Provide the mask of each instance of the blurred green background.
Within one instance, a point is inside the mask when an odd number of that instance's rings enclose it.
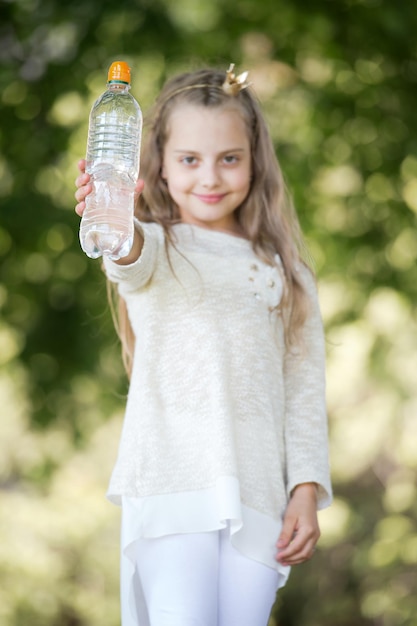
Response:
[[[417,510],[416,487],[417,445],[417,330],[415,306],[417,287],[417,5],[415,1],[361,0],[85,0],[0,0],[0,308],[0,626],[115,626],[119,624],[118,557],[119,510],[106,502],[104,495],[117,447],[127,386],[109,313],[100,263],[85,258],[78,245],[78,219],[73,210],[76,162],[84,155],[89,108],[104,89],[108,64],[119,58],[132,64],[134,93],[146,112],[165,78],[180,71],[210,64],[226,69],[233,60],[239,72],[247,69],[264,109],[316,266],[328,348],[328,401],[335,504],[320,515],[323,534],[314,560],[293,570],[288,586],[280,593],[270,626],[417,626]]]

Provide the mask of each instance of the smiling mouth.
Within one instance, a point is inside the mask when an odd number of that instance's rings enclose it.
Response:
[[[219,202],[224,198],[225,194],[195,194],[195,197],[199,199],[201,201],[207,204],[215,204]]]

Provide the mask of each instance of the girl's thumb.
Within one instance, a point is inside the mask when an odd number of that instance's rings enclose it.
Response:
[[[278,539],[277,543],[277,547],[278,549],[282,549],[288,546],[290,542],[291,538],[291,535],[283,529]]]
[[[279,548],[283,548],[287,547],[290,543],[294,535],[296,520],[292,516],[287,513],[287,514],[284,518],[282,529],[280,535],[278,539],[277,546]]]

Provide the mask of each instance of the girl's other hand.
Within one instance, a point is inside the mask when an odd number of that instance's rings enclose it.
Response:
[[[85,209],[85,199],[88,194],[91,193],[93,187],[90,175],[85,171],[86,165],[85,159],[81,159],[78,163],[78,168],[80,173],[75,182],[77,189],[75,193],[75,199],[77,200],[77,204],[75,207],[75,212],[81,217]],[[135,201],[143,190],[144,186],[144,181],[138,178],[135,188]]]
[[[315,483],[305,483],[297,486],[293,492],[285,513],[282,530],[277,543],[277,560],[283,565],[296,565],[310,559],[313,555],[315,550],[315,546],[320,536],[320,533],[317,516],[317,488]]]

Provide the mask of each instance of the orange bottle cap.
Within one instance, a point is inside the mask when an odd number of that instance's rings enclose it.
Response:
[[[109,69],[108,74],[108,82],[118,82],[127,84],[131,84],[131,72],[130,68],[126,62],[121,61],[117,61],[112,63]]]

